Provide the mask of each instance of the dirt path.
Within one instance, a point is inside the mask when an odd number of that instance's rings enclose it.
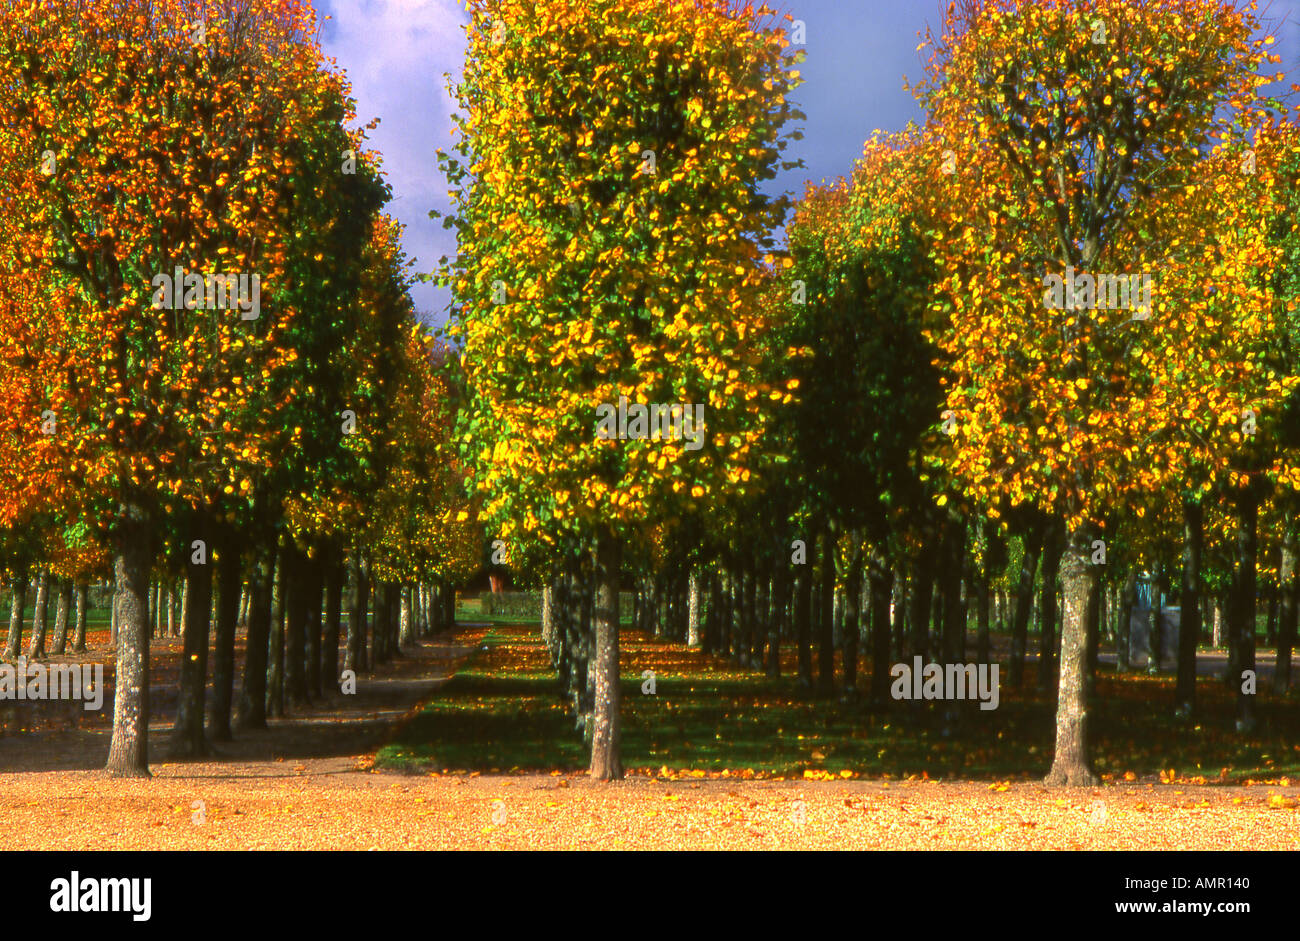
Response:
[[[218,743],[209,759],[169,761],[167,747],[174,717],[175,691],[167,689],[179,655],[179,640],[158,639],[153,646],[155,704],[150,725],[151,781],[119,781],[102,773],[111,737],[111,691],[101,713],[86,713],[79,703],[29,703],[22,717],[32,728],[0,738],[0,808],[0,819],[23,824],[0,829],[0,849],[141,848],[208,845],[226,811],[237,823],[244,812],[235,806],[246,796],[282,807],[284,796],[311,789],[320,797],[340,774],[366,780],[371,756],[415,709],[453,675],[456,667],[473,653],[485,630],[479,625],[461,625],[457,635],[424,639],[372,675],[359,676],[355,695],[334,692],[293,716],[268,720],[268,729],[237,732],[234,742]],[[178,842],[158,830],[161,814],[202,831],[198,839]],[[237,827],[224,830],[235,838],[226,848],[262,844]],[[106,659],[105,652],[92,649],[85,657],[57,659],[84,662]],[[111,690],[112,668],[104,674]],[[328,811],[332,802],[326,797],[321,804]]]
[[[457,665],[471,655],[484,633],[483,625],[462,625],[457,634],[424,639],[373,674],[358,677],[356,694],[346,695],[328,687],[326,698],[289,717],[269,719],[267,729],[236,733],[236,741],[216,744],[212,761],[171,763],[167,751],[176,708],[176,669],[181,651],[179,639],[156,639],[151,650],[150,764],[154,775],[193,774],[208,771],[230,777],[245,776],[241,766],[275,764],[289,760],[326,762],[325,770],[335,770],[378,746],[401,718],[451,677]],[[109,654],[93,650],[81,658],[54,658],[60,662],[106,661],[104,708],[98,713],[86,712],[79,702],[22,703],[24,720],[32,727],[0,738],[0,772],[36,772],[54,770],[99,770],[107,759],[111,735],[113,673]],[[240,634],[236,675],[242,676],[243,638]],[[236,680],[235,701],[240,694]]]

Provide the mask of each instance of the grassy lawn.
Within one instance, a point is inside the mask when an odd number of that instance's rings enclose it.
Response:
[[[982,712],[967,702],[952,728],[945,721],[943,703],[899,703],[879,712],[866,703],[812,698],[793,681],[793,650],[783,664],[784,678],[775,681],[685,648],[628,632],[622,645],[624,767],[654,772],[764,776],[865,777],[1000,780],[1042,777],[1050,766],[1055,703],[1032,692],[1003,688],[998,709]],[[557,691],[557,681],[536,625],[498,622],[490,630],[480,651],[378,755],[378,765],[415,771],[583,770],[587,763],[586,747]],[[1283,776],[1300,777],[1298,704],[1260,695],[1260,729],[1244,738],[1233,731],[1233,699],[1220,682],[1204,677],[1197,689],[1203,711],[1196,725],[1179,724],[1172,716],[1173,677],[1101,676],[1093,726],[1098,771],[1110,779],[1197,782],[1279,781]],[[642,694],[642,670],[656,672],[656,694]]]

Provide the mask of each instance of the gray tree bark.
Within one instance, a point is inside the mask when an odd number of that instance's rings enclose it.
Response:
[[[76,604],[75,627],[73,649],[75,653],[81,653],[86,651],[86,632],[89,602],[89,584],[83,579],[79,579],[76,584]]]
[[[273,542],[261,548],[252,570],[250,584],[251,596],[245,660],[236,724],[239,729],[266,728],[267,671],[269,655],[269,638],[271,625],[277,548]]]
[[[48,569],[43,569],[38,578],[36,599],[33,618],[33,630],[27,653],[28,660],[32,660],[45,657],[46,653],[45,642],[47,630],[47,623],[48,605],[51,577]]]
[[[151,531],[144,507],[128,503],[119,522],[115,568],[117,589],[114,604],[119,620],[117,639],[113,730],[106,770],[114,777],[148,777],[149,655],[149,575],[152,564]]]
[[[1092,786],[1101,782],[1092,767],[1088,739],[1089,714],[1086,693],[1087,645],[1087,626],[1091,619],[1090,607],[1096,603],[1096,582],[1099,576],[1098,569],[1090,564],[1092,530],[1082,526],[1068,537],[1062,559],[1061,574],[1064,585],[1064,607],[1054,760],[1044,783],[1059,786]]]
[[[72,608],[73,592],[73,584],[71,579],[62,578],[57,580],[57,597],[55,623],[52,650],[53,656],[63,656],[66,652],[70,614]]]
[[[11,613],[4,656],[8,659],[16,659],[20,654],[25,615],[25,609],[29,583],[27,571],[24,566],[11,581]]]
[[[210,750],[204,734],[204,718],[210,624],[211,600],[213,579],[210,564],[195,564],[190,560],[185,571],[185,594],[187,599],[183,631],[183,653],[180,668],[178,707],[171,743],[171,754],[176,757],[191,757],[205,755]]]
[[[601,533],[597,540],[596,562],[598,590],[595,624],[595,645],[593,669],[595,675],[590,776],[603,782],[623,777],[620,753],[620,706],[618,590],[620,567],[620,544],[611,533]]]

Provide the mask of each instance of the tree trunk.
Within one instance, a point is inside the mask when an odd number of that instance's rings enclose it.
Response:
[[[688,627],[687,634],[687,645],[691,647],[698,647],[700,643],[700,618],[701,596],[701,584],[699,572],[693,570],[689,576]]]
[[[1243,673],[1256,670],[1256,636],[1255,627],[1257,578],[1256,574],[1258,499],[1253,489],[1244,489],[1239,492],[1237,502],[1238,518],[1236,603],[1235,635],[1237,640],[1236,673],[1234,681],[1237,685],[1237,731],[1248,732],[1254,729],[1256,722],[1255,694],[1244,690]]]
[[[798,685],[805,690],[811,689],[813,684],[813,673],[811,649],[811,627],[813,563],[809,561],[804,563],[799,574],[796,594],[794,618],[798,653]]]
[[[857,679],[861,622],[861,613],[863,558],[860,546],[860,533],[852,532],[848,535],[852,544],[844,594],[844,621],[841,640],[843,683],[843,696],[854,700],[857,696]]]
[[[428,636],[424,590],[424,586],[417,575],[415,580],[408,585],[407,590],[410,596],[411,618],[411,631],[413,639],[417,642],[420,638]]]
[[[189,562],[186,569],[184,590],[186,599],[177,711],[170,750],[173,757],[193,757],[207,754],[209,749],[204,733],[204,716],[213,578],[206,559],[202,565]],[[200,536],[206,544],[211,541],[200,526]]]
[[[1284,695],[1289,691],[1291,683],[1291,660],[1296,638],[1297,622],[1300,611],[1297,605],[1300,593],[1297,583],[1297,556],[1300,551],[1300,541],[1297,537],[1295,523],[1291,514],[1287,512],[1284,521],[1279,579],[1280,602],[1278,648],[1273,685],[1274,693]]]
[[[166,637],[171,633],[168,624],[168,618],[171,605],[170,594],[170,578],[160,578],[158,584],[158,592],[156,613],[157,619],[155,626],[155,636]]]
[[[177,636],[175,617],[175,595],[174,582],[169,580],[165,595],[166,599],[166,636],[171,637]]]
[[[272,589],[272,614],[269,627],[266,696],[266,713],[268,717],[283,717],[285,713],[285,668],[286,592],[293,579],[289,570],[292,565],[292,547],[288,544],[281,550]]]
[[[69,618],[72,603],[73,585],[71,579],[57,579],[57,595],[56,612],[53,645],[53,656],[63,656],[66,652]]]
[[[86,632],[88,612],[89,589],[88,583],[84,580],[78,580],[76,584],[76,610],[74,643],[73,647],[74,653],[81,653],[86,651]]]
[[[1089,619],[1086,625],[1086,669],[1085,694],[1091,700],[1096,694],[1096,677],[1101,630],[1104,590],[1100,571],[1098,571],[1093,586],[1093,597],[1088,611]]]
[[[895,659],[902,661],[906,656],[907,619],[910,609],[910,592],[907,567],[900,564],[892,569],[894,576],[894,587],[891,594],[892,620],[892,649]]]
[[[943,542],[942,571],[938,579],[938,596],[942,599],[941,618],[937,623],[942,661],[947,664],[963,663],[966,622],[966,610],[962,602],[962,593],[965,555],[966,525],[964,521],[957,523],[951,521],[945,526],[946,534]],[[943,734],[952,735],[957,731],[961,718],[961,703],[946,699],[943,703]]]
[[[308,557],[291,543],[286,547],[284,572],[282,579],[282,597],[285,613],[285,649],[283,669],[284,696],[288,709],[299,712],[309,699],[305,671],[306,657],[306,617],[308,604],[307,575]]]
[[[366,670],[366,640],[369,599],[369,564],[353,551],[349,561],[350,583],[348,605],[347,644],[343,668],[358,673]]]
[[[822,696],[833,696],[834,690],[833,598],[836,580],[835,554],[836,541],[829,528],[823,528],[821,535],[821,589],[817,616],[818,636],[818,676],[817,693]]]
[[[4,655],[6,659],[15,659],[20,655],[25,613],[25,607],[29,584],[28,574],[24,566],[11,580],[11,614],[5,651]]]
[[[372,667],[380,663],[389,663],[393,658],[390,627],[394,618],[394,595],[392,591],[392,583],[375,579],[371,589],[374,600],[374,609],[372,625]]]
[[[706,608],[705,623],[701,647],[702,653],[711,654],[717,650],[720,642],[721,620],[720,622],[721,596],[720,578],[715,570],[709,574],[708,581],[709,600]]]
[[[585,552],[580,577],[579,600],[579,613],[582,637],[585,643],[585,655],[588,666],[586,672],[587,684],[584,693],[583,726],[584,740],[589,747],[592,743],[598,664],[597,659],[597,637],[594,628],[594,621],[598,578],[591,555]],[[665,617],[664,626],[665,632],[670,619]],[[666,593],[671,597],[671,590]]]
[[[326,688],[337,691],[340,680],[339,653],[339,641],[345,577],[345,571],[342,561],[337,554],[331,555],[326,573],[326,590],[324,626],[320,672],[322,681],[322,691]]]
[[[398,648],[402,646],[410,646],[415,640],[414,632],[415,628],[412,609],[412,587],[404,586],[400,590]]]
[[[595,690],[593,709],[590,776],[596,780],[607,781],[621,778],[623,774],[620,757],[620,702],[618,591],[620,568],[620,544],[611,533],[601,533],[597,540],[596,576],[598,585],[595,624],[595,654],[594,658]]]
[[[1044,527],[1041,521],[1036,521],[1024,535],[1022,540],[1023,548],[1021,567],[1015,591],[1009,670],[1009,685],[1019,689],[1023,684],[1028,627],[1033,599],[1034,579],[1042,551],[1044,538]]]
[[[942,583],[943,607],[943,619],[940,625],[941,630],[943,657],[945,663],[958,663],[964,660],[964,644],[966,624],[965,612],[961,597],[964,566],[966,531],[964,522],[959,524],[950,524],[948,536],[945,542],[946,555]]]
[[[779,555],[778,560],[772,571],[772,612],[769,622],[769,634],[767,651],[766,674],[769,678],[778,678],[782,675],[780,662],[782,633],[786,626],[789,607],[789,570]]]
[[[390,660],[402,656],[400,648],[401,616],[401,610],[404,591],[399,582],[391,582],[387,584],[388,634],[386,640],[386,648]]]
[[[431,609],[432,629],[439,634],[450,631],[452,626],[447,616],[447,609],[446,598],[449,588],[441,583],[435,583],[431,588]],[[553,596],[553,604],[559,603],[554,599],[559,596]],[[554,585],[552,591],[558,591]]]
[[[119,619],[117,607],[115,600],[117,591],[116,578],[114,577],[112,581],[112,595],[110,601],[110,650],[115,652],[117,646],[118,624]]]
[[[591,710],[591,704],[588,698],[591,645],[587,632],[589,626],[583,617],[581,561],[572,561],[565,578],[564,618],[566,643],[569,668],[569,695],[576,728],[582,730],[585,738],[589,728],[588,720]]]
[[[552,607],[556,636],[555,640],[556,650],[553,658],[556,668],[558,681],[558,690],[561,701],[571,700],[572,682],[572,661],[569,636],[570,626],[570,605],[567,575],[563,569],[557,574],[552,586]]]
[[[1091,619],[1090,607],[1095,604],[1098,569],[1090,564],[1093,533],[1090,527],[1081,527],[1069,535],[1063,555],[1061,569],[1065,601],[1054,759],[1045,783],[1049,785],[1094,786],[1101,781],[1092,769],[1088,743],[1088,707],[1085,687],[1087,660],[1087,626]]]
[[[771,614],[770,581],[765,563],[751,556],[750,574],[753,584],[751,590],[752,619],[754,624],[753,643],[751,650],[751,665],[755,670],[764,666],[764,655],[771,628],[772,619]]]
[[[232,740],[231,723],[235,668],[235,645],[237,625],[244,592],[241,568],[241,558],[233,536],[226,535],[217,551],[217,612],[213,658],[213,681],[212,700],[208,722],[208,734],[212,741],[228,741]]]
[[[128,503],[119,522],[115,568],[117,589],[114,603],[119,619],[116,659],[113,730],[106,770],[113,777],[148,777],[149,655],[149,633],[148,612],[149,576],[152,565],[151,531],[144,508]]]
[[[370,632],[371,638],[370,655],[371,669],[374,670],[379,665],[388,661],[387,636],[389,617],[387,584],[375,578],[371,587],[373,602],[373,616]]]
[[[1162,617],[1162,610],[1164,606],[1164,596],[1163,585],[1164,573],[1161,565],[1157,563],[1152,580],[1152,603],[1150,627],[1148,633],[1148,648],[1147,669],[1148,675],[1155,675],[1159,673],[1161,661],[1163,628]]]
[[[179,633],[183,636],[183,629],[187,615],[188,608],[191,598],[188,588],[188,582],[182,586],[180,594],[180,614],[178,628]]]
[[[719,574],[719,582],[720,602],[719,606],[720,622],[718,653],[724,657],[730,657],[734,616],[733,593],[731,587],[733,572],[728,568],[724,568]]]
[[[1065,545],[1064,535],[1059,523],[1054,521],[1050,526],[1043,552],[1039,618],[1039,658],[1037,676],[1037,686],[1040,691],[1047,691],[1056,686],[1057,626],[1058,615],[1057,600],[1057,582]],[[1087,558],[1090,564],[1090,553]]]
[[[1179,644],[1175,698],[1175,715],[1183,717],[1192,717],[1195,711],[1196,673],[1196,654],[1201,632],[1200,579],[1203,544],[1203,510],[1200,504],[1192,501],[1185,501],[1183,506],[1184,528],[1184,540],[1180,608]]]
[[[308,699],[320,699],[323,695],[321,664],[322,652],[322,594],[324,586],[325,572],[330,566],[327,553],[323,553],[317,559],[311,560],[304,575],[306,593],[305,616],[306,648],[305,662]]]
[[[871,700],[878,707],[887,705],[890,700],[890,610],[894,584],[894,572],[883,549],[875,548],[872,552],[869,573],[871,596],[869,611],[871,623],[872,665]]]
[[[972,587],[975,593],[977,626],[977,663],[990,663],[991,650],[990,637],[990,583],[987,571],[980,571],[975,577]]]
[[[250,598],[245,659],[236,724],[239,729],[262,729],[267,727],[266,710],[269,641],[273,616],[274,588],[277,548],[273,541],[268,545],[261,547],[252,569],[250,581]]]
[[[911,652],[913,656],[919,656],[926,662],[929,658],[929,626],[932,614],[934,580],[932,554],[934,550],[929,545],[923,545],[916,557],[913,568],[911,603],[909,619],[912,634],[911,641]]]
[[[738,562],[736,573],[736,604],[740,613],[739,620],[740,627],[739,640],[736,651],[738,664],[743,667],[753,666],[752,653],[754,644],[755,626],[755,582],[752,562],[747,558],[741,558]]]
[[[947,595],[948,573],[936,570],[931,589],[931,603],[928,627],[926,633],[928,644],[927,648],[934,659],[941,661],[945,658],[943,644],[944,638],[944,606]],[[940,560],[945,561],[943,554],[944,548],[941,541]]]
[[[36,599],[33,620],[33,630],[27,654],[28,661],[46,657],[45,641],[47,628],[47,618],[50,583],[50,573],[48,569],[42,570],[38,578]]]
[[[1276,648],[1277,642],[1277,630],[1279,607],[1279,592],[1275,585],[1267,585],[1264,590],[1266,600],[1266,626],[1265,647]]]
[[[541,633],[543,641],[551,651],[553,659],[556,651],[555,638],[555,623],[553,607],[553,590],[551,584],[545,584],[542,590]]]
[[[832,649],[843,651],[843,637],[845,613],[845,605],[844,590],[837,586],[834,592],[832,606],[833,610],[832,625]]]
[[[636,588],[634,604],[634,630],[643,633],[648,633],[650,628],[650,620],[649,601],[652,589],[650,579],[646,578],[636,579]]]
[[[149,592],[148,624],[150,640],[154,637],[157,629],[159,606],[159,600],[160,588],[157,582],[151,582]]]

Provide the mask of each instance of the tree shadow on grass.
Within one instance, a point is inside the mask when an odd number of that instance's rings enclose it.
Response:
[[[632,636],[623,669],[622,756],[624,768],[785,776],[819,775],[976,780],[1041,779],[1050,767],[1054,744],[1056,697],[1036,692],[1032,668],[1022,690],[1003,689],[997,709],[980,711],[976,702],[892,702],[878,709],[865,702],[813,698],[789,676],[771,680],[687,649]],[[378,755],[378,766],[402,770],[507,771],[555,770],[574,773],[586,767],[588,753],[534,629],[497,624],[485,642],[490,649],[452,680]],[[1259,704],[1260,726],[1247,736],[1233,730],[1233,700],[1209,677],[1197,685],[1202,711],[1196,724],[1183,723],[1172,716],[1172,678],[1101,674],[1092,708],[1093,751],[1099,771],[1124,781],[1128,771],[1140,780],[1153,780],[1172,767],[1180,778],[1232,781],[1300,773],[1300,740],[1295,701],[1265,699]],[[640,669],[648,665],[657,670],[654,695],[643,694]],[[869,689],[869,676],[862,676],[861,689]]]

